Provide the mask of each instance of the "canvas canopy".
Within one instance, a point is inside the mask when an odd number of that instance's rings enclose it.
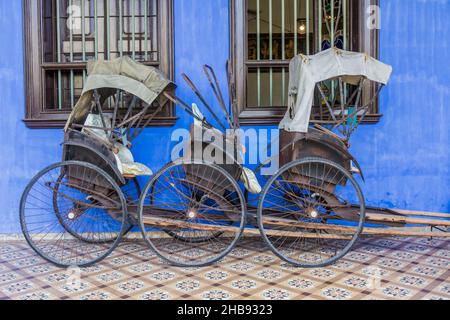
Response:
[[[357,85],[362,78],[386,85],[388,82],[392,73],[392,67],[381,62],[363,53],[358,53],[332,48],[312,56],[297,55],[290,63],[290,77],[289,88],[288,111],[280,124],[280,128],[290,132],[294,132],[307,133],[309,125],[313,103],[315,88],[316,84],[326,80],[342,77],[345,82],[352,84]]]
[[[164,76],[158,69],[138,63],[126,56],[114,60],[106,61],[90,61],[87,66],[88,76],[80,98],[73,110],[66,125],[66,130],[74,123],[83,123],[90,112],[93,101],[93,94],[94,90],[99,90],[103,99],[114,94],[116,90],[123,90],[136,96],[146,103],[151,104],[159,97],[161,93],[169,87],[174,84]]]

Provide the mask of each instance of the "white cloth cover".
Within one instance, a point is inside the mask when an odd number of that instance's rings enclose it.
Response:
[[[153,171],[146,166],[140,163],[135,162],[133,155],[129,149],[120,143],[117,143],[116,146],[119,151],[117,155],[115,155],[119,170],[123,175],[128,176],[153,176]]]
[[[149,168],[142,164],[135,162],[132,154],[130,150],[121,143],[116,143],[115,146],[119,150],[118,154],[114,154],[116,160],[117,166],[122,175],[131,176],[150,176],[154,174]],[[104,127],[100,115],[93,114],[89,114],[85,122],[85,126],[96,127]],[[101,140],[107,142],[109,141],[107,133],[103,130],[99,129],[83,129],[83,133],[88,130]],[[104,114],[104,118],[106,123],[106,128],[111,128],[112,119],[111,115]]]
[[[194,114],[197,117],[194,117],[194,124],[199,127],[202,127],[202,122],[205,118],[204,116],[198,107],[197,104],[193,103],[192,106],[192,110]]]
[[[247,168],[244,167],[242,173],[241,180],[244,184],[246,189],[251,193],[253,194],[257,194],[261,193],[262,189],[261,185],[259,183],[255,173],[251,170]]]
[[[333,79],[342,76],[347,83],[358,84],[360,79],[364,77],[372,81],[386,85],[388,82],[392,73],[392,67],[381,62],[363,53],[344,51],[336,48],[332,48],[312,56],[299,55],[293,58],[290,64],[290,74],[289,89],[288,110],[285,116],[281,122],[279,128],[291,132],[307,133],[310,120],[316,84],[323,81]]]
[[[102,128],[104,127],[101,116],[97,114],[91,114],[93,113],[89,114],[85,122],[85,126],[91,127]],[[82,129],[83,133],[86,133],[86,131],[89,131],[96,135],[96,136],[102,140],[108,141],[108,136],[106,131],[105,130],[97,129]],[[104,114],[103,118],[104,118],[106,128],[111,130],[112,124],[112,116],[108,114]]]

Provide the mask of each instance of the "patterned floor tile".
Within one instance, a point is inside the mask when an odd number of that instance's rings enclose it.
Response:
[[[246,238],[224,260],[205,268],[175,268],[160,259],[140,241],[130,240],[123,243],[110,257],[92,267],[80,269],[60,269],[46,262],[38,256],[22,241],[0,242],[0,299],[27,300],[51,300],[55,299],[98,300],[134,299],[139,300],[191,300],[195,299],[206,300],[254,299],[277,300],[291,299],[316,300],[322,299],[337,300],[384,300],[399,299],[450,300],[450,241],[409,238],[372,238],[362,239],[349,254],[334,265],[318,269],[301,269],[281,261],[268,250],[259,238]],[[186,250],[182,253],[188,256],[201,254],[202,249]]]

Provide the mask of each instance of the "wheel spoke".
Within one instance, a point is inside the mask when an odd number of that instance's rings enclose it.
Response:
[[[99,261],[108,255],[118,244],[121,238],[121,233],[124,228],[127,209],[123,194],[116,182],[104,172],[91,164],[79,162],[66,162],[46,168],[32,180],[26,189],[22,199],[20,212],[22,228],[27,239],[35,251],[44,258],[60,266],[87,266]],[[114,211],[111,206],[114,202]]]
[[[141,227],[146,235],[145,240],[154,251],[162,258],[172,264],[180,266],[202,266],[211,264],[223,258],[236,244],[242,232],[244,225],[245,205],[243,196],[238,184],[225,170],[215,165],[191,163],[170,164],[152,178],[143,193],[145,201],[140,203],[139,218]]]
[[[319,267],[328,265],[345,256],[354,244],[362,231],[365,214],[365,205],[361,190],[354,178],[346,169],[328,160],[311,158],[297,161],[287,165],[269,180],[261,195],[258,210],[259,226],[265,240],[273,251],[281,258],[294,265],[302,267]],[[354,211],[362,214],[349,214],[350,203],[360,208]]]

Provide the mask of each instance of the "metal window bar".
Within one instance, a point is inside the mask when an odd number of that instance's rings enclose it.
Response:
[[[70,21],[69,30],[69,58],[70,62],[74,62],[74,56],[73,51],[74,53],[73,40],[73,31],[74,23],[73,19],[78,19],[78,17],[69,17],[66,19],[72,19],[68,21]],[[72,110],[74,106],[74,72],[72,68],[70,71],[70,103]],[[73,0],[69,0],[69,8],[72,8],[73,2]]]
[[[322,0],[319,0],[318,3],[318,15],[319,19],[318,24],[318,51],[322,51],[323,46],[322,46],[323,20],[323,5]]]
[[[269,53],[270,57],[269,60],[272,61],[273,59],[273,11],[272,0],[269,0]],[[273,67],[270,67],[269,72],[269,105],[273,107]]]
[[[53,12],[54,42],[55,49],[53,61],[59,64],[73,64],[87,61],[91,59],[110,59],[117,54],[123,56],[125,35],[124,24],[127,18],[131,21],[130,40],[133,39],[127,49],[135,59],[148,61],[149,59],[156,60],[158,47],[157,39],[158,25],[158,1],[152,0],[129,0],[128,4],[132,7],[129,15],[124,14],[124,0],[113,1],[107,0],[102,1],[94,0],[51,0]],[[52,99],[55,111],[74,107],[79,90],[84,86],[87,76],[87,71],[84,67],[79,70],[75,67],[66,68],[60,67],[55,70],[52,76],[55,90]],[[108,103],[108,111],[112,112],[114,106],[112,98]],[[113,38],[110,34],[118,36]],[[103,106],[105,112],[107,107]],[[76,13],[73,8],[77,9]]]
[[[260,61],[261,59],[261,39],[260,35],[261,29],[261,23],[260,4],[260,0],[257,0],[257,60]],[[261,106],[261,69],[259,66],[257,69],[257,96],[258,106]]]
[[[298,16],[298,0],[294,0],[294,20],[295,24],[294,29],[294,55],[296,56],[298,53],[298,30],[297,26]]]
[[[61,20],[60,11],[60,5],[59,0],[56,0],[56,21],[57,27],[56,25],[57,33],[57,62],[61,64],[61,29],[60,27],[61,23],[60,18]],[[61,70],[58,70],[58,109],[62,111],[62,74]]]
[[[111,48],[110,45],[110,31],[111,27],[110,26],[111,22],[110,15],[110,1],[106,1],[104,4],[104,13],[106,29],[106,51],[105,55],[108,60],[111,58],[110,55]]]
[[[119,0],[119,43],[120,57],[124,56],[123,55],[123,16],[123,1],[121,0]]]
[[[95,59],[98,60],[98,5],[97,0],[94,0],[94,31],[95,29],[94,36],[94,43]]]
[[[312,54],[310,52],[310,0],[306,0],[306,52],[307,50],[306,54],[308,55]]]
[[[348,11],[347,13],[348,7],[348,0],[344,0],[343,3],[343,30],[344,46],[344,50],[348,50],[348,21],[347,17]]]
[[[145,0],[144,3],[144,44],[144,59],[147,60],[148,60],[148,40],[149,42],[148,33],[148,0]]]
[[[136,6],[135,8],[136,3],[134,2],[137,0],[129,0],[131,1],[131,5],[132,23],[132,58],[135,59],[136,57],[136,17],[135,12]]]
[[[81,34],[82,40],[82,61],[85,62],[86,60],[86,37],[85,32],[86,32],[85,28],[86,18],[85,4],[85,0],[81,0],[81,23],[82,23],[81,27],[81,31],[82,35]],[[83,87],[85,82],[87,74],[86,75],[86,70],[83,70]]]
[[[286,60],[285,49],[285,29],[286,25],[285,18],[285,0],[281,0],[281,10],[282,24],[281,29],[282,35],[282,60]],[[285,77],[285,69],[283,66],[282,71],[282,105],[285,105],[286,101],[286,95],[287,93],[285,92],[286,88]]]
[[[334,0],[330,0],[331,21],[330,26],[331,33],[330,35],[331,47],[334,47],[335,45],[335,11]]]

